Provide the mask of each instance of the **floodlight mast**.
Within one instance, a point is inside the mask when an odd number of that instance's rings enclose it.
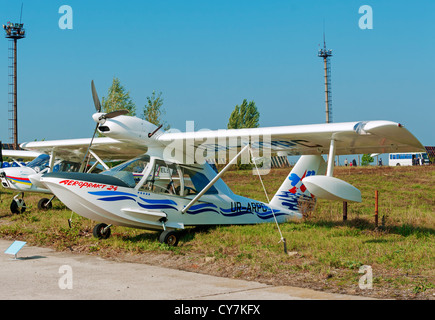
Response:
[[[8,101],[13,103],[13,110],[9,110],[13,112],[11,122],[12,120],[12,127],[8,128],[12,131],[13,136],[13,140],[14,150],[19,148],[18,144],[17,105],[17,41],[20,39],[25,38],[25,30],[22,23],[13,23],[9,22],[5,25],[2,26],[5,31],[5,37],[13,41],[13,73],[8,75],[13,77],[13,82],[8,84],[13,86],[13,98]],[[8,93],[11,94],[11,92]]]
[[[325,84],[325,94],[326,114],[326,123],[331,123],[332,121],[331,91],[331,78],[330,63],[330,59],[329,59],[332,55],[332,50],[330,50],[326,49],[325,34],[324,32],[323,37],[324,46],[323,49],[319,49],[318,56],[323,58],[324,62],[324,70],[325,76],[324,74]]]

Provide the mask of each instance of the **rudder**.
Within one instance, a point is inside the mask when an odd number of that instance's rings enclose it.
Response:
[[[301,212],[301,204],[305,201],[312,203],[313,197],[302,182],[305,177],[321,174],[324,174],[326,167],[326,163],[321,155],[305,155],[300,157],[300,158],[280,187],[275,195],[270,202],[270,205],[284,208],[292,211]]]

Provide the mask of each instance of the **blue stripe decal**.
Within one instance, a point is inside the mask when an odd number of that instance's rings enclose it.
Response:
[[[136,198],[139,197],[135,194],[123,192],[115,191],[98,191],[94,192],[88,192],[89,194],[99,196],[103,196],[96,200],[102,201],[111,202],[127,200],[131,200],[137,203],[141,207],[147,209],[154,209],[158,210],[165,209],[170,209],[177,210],[177,204],[175,201],[167,199],[157,200],[159,199],[146,199],[139,196],[140,201]],[[141,201],[146,202],[142,203]]]
[[[143,208],[148,209],[172,209],[177,210],[177,208],[170,205],[161,204],[163,205],[156,204],[154,205],[149,205],[143,204],[139,202],[136,203]]]
[[[208,214],[215,213],[220,214],[226,217],[235,217],[248,214],[255,215],[259,218],[265,220],[273,218],[274,214],[276,217],[290,214],[285,212],[280,212],[280,210],[276,210],[272,211],[269,207],[263,204],[262,207],[263,212],[256,212],[260,210],[249,207],[241,207],[235,211],[233,207],[227,209],[219,207],[212,203],[200,203],[192,206],[186,213],[192,215],[202,214],[203,213]],[[166,199],[146,199],[135,194],[125,192],[113,191],[98,191],[94,192],[87,192],[92,195],[99,196],[101,197],[96,200],[110,202],[129,200],[136,202],[139,206],[145,209],[152,209],[157,210],[170,209],[178,211],[177,204],[174,200]],[[284,198],[286,195],[281,195],[280,199],[283,200],[282,204],[290,209],[297,208],[297,203],[293,203],[291,198]]]
[[[149,199],[145,199],[141,197],[139,197],[141,200],[151,204],[168,204],[177,205],[177,203],[175,201],[171,200],[165,200]]]
[[[129,193],[116,191],[97,191],[95,192],[87,192],[90,194],[100,196],[112,196],[125,195],[130,196],[137,197],[137,195]]]
[[[113,201],[128,200],[132,200],[136,202],[136,199],[132,198],[134,197],[126,196],[115,196],[113,197],[99,198],[96,200],[107,201]]]
[[[214,212],[219,214],[219,211],[218,211],[214,209],[203,208],[203,209],[192,210],[188,210],[187,213],[193,215],[194,215],[205,212]]]
[[[205,204],[200,204],[191,206],[190,210],[196,210],[198,209],[207,207],[218,208],[215,204],[209,203],[203,203]]]

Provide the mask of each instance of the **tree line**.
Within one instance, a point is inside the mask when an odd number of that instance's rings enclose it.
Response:
[[[166,112],[163,106],[164,99],[162,97],[162,92],[157,93],[153,90],[152,94],[146,97],[147,101],[139,115],[135,104],[130,97],[130,92],[126,90],[117,77],[114,77],[111,85],[108,90],[107,97],[102,97],[102,112],[106,113],[117,110],[124,109],[129,111],[128,115],[141,117],[143,119],[158,126],[162,124],[165,131],[171,127],[163,119]],[[229,118],[227,129],[254,128],[259,127],[259,122],[260,114],[254,101],[249,102],[245,98],[240,106],[236,105]]]

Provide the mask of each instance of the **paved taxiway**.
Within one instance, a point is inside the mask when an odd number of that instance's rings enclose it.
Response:
[[[200,300],[276,300],[323,299],[339,300],[346,299],[362,299],[362,297],[327,293],[306,289],[284,286],[275,286],[263,284],[256,282],[224,278],[141,264],[116,262],[89,255],[84,255],[60,252],[45,248],[24,246],[18,254],[16,260],[10,255],[3,253],[14,241],[0,240],[0,299],[72,299],[90,300],[95,299],[119,299]],[[72,284],[72,289],[67,287]]]

